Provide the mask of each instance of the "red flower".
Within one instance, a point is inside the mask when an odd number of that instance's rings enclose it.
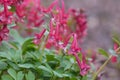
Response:
[[[47,44],[46,42],[46,47],[49,48],[55,46],[53,47],[58,48],[60,44],[59,44],[61,41],[62,40],[60,35],[59,28],[60,28],[59,24],[56,24],[54,28],[53,26],[53,22],[51,18],[50,25],[50,31],[48,37]]]
[[[48,8],[41,7],[41,10],[46,13],[47,13],[51,12],[54,6],[57,5],[58,1],[59,0],[55,0]]]
[[[84,55],[82,55],[82,59],[80,69],[80,74],[83,76],[87,74],[90,68],[90,67],[87,63],[86,65],[86,60]]]
[[[116,63],[117,61],[117,56],[112,56],[111,61],[112,63]]]
[[[5,26],[4,24],[3,28],[0,29],[0,44],[2,40],[7,40],[9,31],[6,24]]]
[[[86,15],[85,15],[83,10],[82,9],[79,11],[74,10],[76,9],[70,9],[71,16],[73,17],[73,20],[75,20],[75,25],[76,23],[75,30],[75,34],[76,32],[78,37],[76,38],[80,39],[86,35],[87,33],[86,34],[87,24],[87,20]]]
[[[80,69],[80,74],[83,76],[85,76],[88,72],[90,68],[90,66],[86,64],[85,56],[84,55],[81,62],[77,54],[73,54],[75,57],[78,65]]]
[[[73,39],[70,49],[69,53],[71,54],[75,54],[79,52],[80,52],[81,48],[78,47],[77,39],[77,35],[75,34],[73,34]]]
[[[119,46],[117,43],[114,43],[114,50],[116,50]]]
[[[35,37],[33,42],[37,45],[40,43],[40,40],[44,34],[46,30],[45,28],[43,31],[38,34],[35,34]]]

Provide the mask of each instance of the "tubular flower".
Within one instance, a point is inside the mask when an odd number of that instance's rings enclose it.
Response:
[[[54,7],[58,2],[58,0],[54,0],[56,1],[52,2],[52,4],[47,8],[41,6],[41,11],[45,13],[48,13],[52,11]]]
[[[7,40],[8,35],[9,31],[7,27],[7,25],[3,25],[3,26],[0,30],[0,44],[2,40]]]
[[[84,15],[84,11],[82,9],[79,11],[74,10],[76,9],[70,9],[71,17],[72,15],[73,19],[75,22],[76,27],[75,28],[75,34],[76,32],[78,36],[78,40],[79,39],[85,36],[86,34],[87,25],[86,22],[87,24],[87,19],[85,13]]]
[[[82,55],[82,59],[80,69],[80,74],[83,76],[87,74],[90,68],[90,67],[87,63],[86,65],[86,60],[84,55]]]
[[[50,32],[49,33],[47,42],[46,47],[48,48],[53,47],[52,45],[54,45],[54,47],[58,47],[59,47],[59,44],[61,40],[62,40],[60,35],[59,28],[60,27],[59,24],[56,24],[54,29],[52,21],[51,19],[50,24]]]
[[[80,69],[80,74],[83,76],[87,74],[90,68],[90,66],[86,64],[86,61],[83,55],[83,58],[81,62],[78,56],[78,54],[73,54],[75,57],[78,65]]]
[[[81,49],[78,47],[77,39],[77,35],[74,33],[71,35],[73,36],[73,40],[71,45],[70,50],[68,53],[73,55],[76,59],[78,65],[80,69],[80,74],[83,76],[87,74],[90,68],[90,66],[86,64],[85,56],[83,55],[82,54],[83,57],[81,62],[80,60],[77,53],[79,53]],[[66,42],[65,40],[65,46],[67,42],[68,43],[69,38],[70,39],[69,36]]]
[[[73,34],[73,39],[70,49],[69,53],[71,54],[75,54],[79,52],[80,52],[81,49],[78,47],[77,39],[77,35],[75,34]]]
[[[40,40],[44,34],[46,30],[45,28],[43,31],[38,34],[35,34],[35,37],[33,42],[35,42],[33,43],[38,45],[40,42]]]

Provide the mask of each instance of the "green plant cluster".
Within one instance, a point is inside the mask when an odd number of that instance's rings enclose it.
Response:
[[[84,77],[80,76],[79,71],[78,65],[77,65],[74,57],[62,52],[58,55],[55,51],[44,49],[40,50],[42,49],[38,47],[34,44],[33,43],[33,38],[23,38],[18,34],[16,30],[10,30],[10,32],[11,40],[7,41],[3,41],[0,47],[0,80],[87,80],[87,78],[85,75]]]

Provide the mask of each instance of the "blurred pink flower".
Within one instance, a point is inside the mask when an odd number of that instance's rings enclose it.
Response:
[[[78,54],[73,54],[75,57],[78,65],[80,69],[80,74],[83,76],[85,76],[88,72],[90,68],[90,66],[86,64],[85,56],[82,56],[82,60],[81,62],[78,56]]]
[[[7,40],[9,31],[7,27],[7,25],[3,25],[3,26],[0,30],[0,44],[2,40]]]
[[[116,63],[117,61],[117,56],[112,56],[111,61],[112,63]]]
[[[43,31],[37,34],[35,34],[35,37],[33,43],[34,41],[34,44],[38,45],[40,42],[40,40],[44,34],[46,30],[45,28]]]
[[[80,52],[81,48],[78,47],[77,36],[76,34],[73,34],[73,39],[72,44],[71,44],[69,53],[72,54],[78,54],[76,53]]]

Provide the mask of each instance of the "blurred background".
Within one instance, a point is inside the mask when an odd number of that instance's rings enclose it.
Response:
[[[120,34],[120,0],[63,0],[65,1],[66,11],[69,8],[73,8],[80,9],[80,8],[84,9],[88,17],[88,34],[86,38],[85,39],[85,40],[81,46],[82,46],[82,48],[86,49],[97,50],[98,48],[102,48],[106,50],[108,50],[108,49],[113,47],[112,36],[113,33],[117,33]],[[102,79],[103,80],[120,80],[120,70],[117,64],[109,63],[106,67],[103,72],[104,73]],[[103,58],[98,56],[98,58],[96,62],[96,63],[98,66],[102,64],[103,64],[104,60],[105,59],[100,59]],[[49,5],[53,0],[42,0],[44,4],[45,5]]]
[[[100,47],[105,49],[108,50],[108,49],[113,47],[112,36],[113,33],[117,33],[120,34],[120,0],[65,0],[66,7],[69,8],[67,7],[74,8],[83,8],[85,10],[88,17],[88,34],[82,46],[83,47],[86,49],[98,50],[97,49],[97,48],[101,48]],[[103,72],[102,80],[120,80],[120,69],[116,67],[118,66],[117,64],[109,63],[106,67]],[[98,66],[102,64],[104,60],[105,59],[100,59],[103,58],[98,56],[100,55],[98,55],[96,63]]]

